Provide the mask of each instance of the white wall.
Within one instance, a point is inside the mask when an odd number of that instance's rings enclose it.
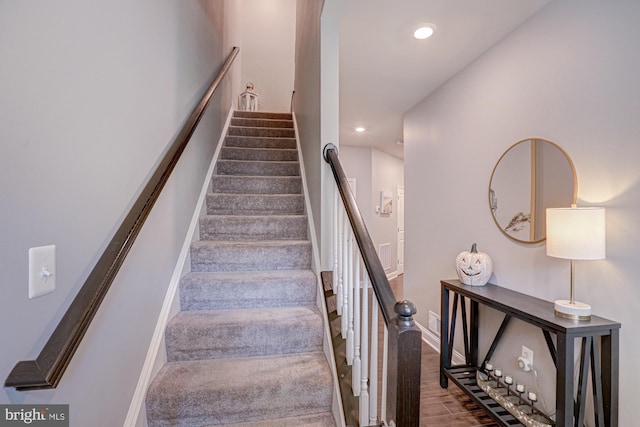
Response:
[[[296,19],[296,0],[244,0],[241,7],[242,43],[242,68],[241,77],[243,91],[247,82],[252,82],[259,97],[259,111],[290,111],[291,97],[294,84],[294,70]]]
[[[121,0],[100,3],[71,0],[0,3],[0,94],[0,207],[1,213],[0,278],[2,293],[0,300],[0,373],[3,381],[17,361],[35,358],[83,282],[162,151],[170,143],[208,81],[230,52],[223,45],[224,1],[143,0],[132,2]],[[18,392],[8,387],[0,390],[0,403],[70,403],[72,426],[111,426],[123,424],[163,299],[203,181],[231,99],[217,96],[144,227],[57,389],[44,391]],[[30,247],[57,244],[57,288],[54,293],[32,300],[27,299],[27,252]]]
[[[356,199],[376,249],[383,243],[391,243],[391,268],[385,272],[393,275],[397,270],[397,218],[398,211],[396,205],[398,185],[404,185],[404,172],[403,161],[395,157],[373,148],[348,146],[340,146],[339,157],[348,178],[356,178],[357,188]],[[376,208],[380,206],[380,194],[382,190],[391,193],[393,201],[393,209],[391,215],[384,215],[376,212]]]
[[[637,281],[637,257],[640,238],[640,195],[639,182],[640,88],[637,71],[640,66],[639,31],[640,3],[633,0],[610,2],[591,0],[554,1],[453,79],[405,114],[406,246],[405,294],[418,306],[418,321],[425,326],[429,309],[439,313],[440,279],[455,277],[454,260],[457,253],[468,249],[473,242],[493,257],[495,272],[494,283],[551,301],[568,296],[569,262],[546,257],[544,244],[528,245],[514,243],[496,229],[486,200],[490,174],[499,156],[514,142],[533,136],[552,140],[565,149],[576,165],[579,184],[578,204],[607,207],[607,260],[577,263],[577,299],[591,303],[594,314],[622,322],[620,365],[620,426],[636,425],[640,412],[636,399],[640,377],[635,362],[640,346],[635,330],[640,324],[640,288]],[[553,403],[553,367],[540,332],[520,323],[509,334],[509,340],[498,347],[497,361],[512,370],[523,343],[534,349],[543,395]],[[486,340],[495,332],[485,331],[480,338]]]

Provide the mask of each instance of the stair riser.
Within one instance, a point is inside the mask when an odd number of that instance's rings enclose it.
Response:
[[[169,363],[163,368],[151,386],[146,408],[150,427],[179,427],[208,426],[257,421],[276,417],[282,418],[309,415],[331,411],[332,396],[331,375],[322,353],[307,353],[285,357],[274,366],[271,358],[262,358],[257,365],[244,360],[220,366],[212,365],[218,360]],[[263,378],[262,382],[253,382],[253,378]],[[182,379],[175,383],[170,377]]]
[[[292,215],[304,213],[304,197],[298,194],[288,195],[256,195],[234,194],[210,194],[207,195],[207,213],[211,215]]]
[[[216,173],[220,175],[245,176],[300,176],[300,171],[298,162],[275,162],[253,161],[225,160],[218,160],[216,167]]]
[[[300,426],[309,427],[337,427],[331,413],[327,412],[328,413],[315,414],[306,416],[287,418],[282,418],[245,423],[235,424],[226,424],[225,427],[302,427]]]
[[[205,216],[200,218],[200,240],[207,240],[237,241],[280,240],[305,240],[307,237],[307,216],[272,217],[274,216],[256,217],[222,216]]]
[[[257,243],[253,245],[224,245],[216,243],[200,244],[196,243],[191,246],[191,259],[192,271],[252,271],[309,269],[311,265],[311,248],[308,242],[275,246],[261,245]]]
[[[260,138],[248,136],[230,136],[228,134],[224,141],[224,147],[245,148],[260,148],[277,149],[296,150],[296,140],[293,138]]]
[[[228,147],[251,148],[285,149],[296,149],[296,140],[292,138],[261,138],[255,137],[233,136],[226,136],[224,146]]]
[[[236,110],[233,115],[234,118],[260,118],[264,119],[287,120],[292,120],[292,113],[286,113],[266,112],[248,111]]]
[[[307,271],[293,272],[267,272],[254,274],[244,273],[234,275],[214,273],[191,273],[182,278],[180,285],[180,301],[182,310],[205,310],[304,306],[315,305],[316,291],[316,279],[314,273]]]
[[[245,177],[216,175],[212,179],[212,191],[220,193],[247,194],[302,194],[302,182],[300,177]]]
[[[258,149],[229,147],[222,147],[220,154],[220,158],[226,160],[240,160],[263,161],[297,161],[298,159],[297,150],[293,149]]]
[[[288,138],[295,138],[295,131],[292,129],[270,128],[262,128],[242,127],[238,127],[230,126],[228,131],[228,135],[233,136],[265,137]]]
[[[262,118],[237,118],[233,117],[231,121],[231,126],[248,127],[280,128],[284,128],[293,129],[293,121],[291,120],[268,119]]]
[[[310,309],[295,308],[297,314],[280,319],[275,315],[253,321],[249,318],[243,322],[225,323],[224,312],[213,317],[206,314],[192,313],[182,316],[178,315],[168,326],[166,334],[167,357],[169,361],[181,361],[238,357],[248,357],[321,351],[323,334],[321,317]],[[283,310],[282,308],[262,310]]]

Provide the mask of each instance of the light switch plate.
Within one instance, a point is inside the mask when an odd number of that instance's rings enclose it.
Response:
[[[56,284],[56,270],[55,245],[29,248],[29,300],[53,292]]]

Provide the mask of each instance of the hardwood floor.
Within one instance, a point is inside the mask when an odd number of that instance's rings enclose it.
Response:
[[[422,350],[420,427],[498,427],[498,425],[463,392],[453,384],[449,385],[448,389],[442,389],[439,384],[439,353],[423,341]],[[403,297],[403,275],[389,281],[398,300]]]

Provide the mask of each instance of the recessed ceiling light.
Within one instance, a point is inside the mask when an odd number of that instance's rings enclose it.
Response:
[[[419,40],[421,40],[426,39],[430,37],[434,34],[436,27],[435,25],[431,24],[422,24],[416,28],[413,33],[413,37]]]
[[[357,127],[356,126],[355,131],[360,133],[365,131],[366,129],[363,127]]]

